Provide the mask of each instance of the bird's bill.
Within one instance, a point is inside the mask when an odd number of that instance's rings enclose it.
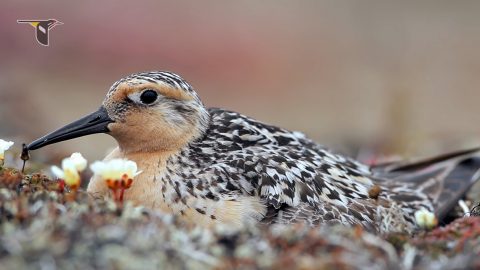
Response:
[[[109,116],[105,108],[102,105],[98,110],[84,117],[61,128],[38,139],[34,141],[28,145],[28,150],[35,150],[48,145],[55,143],[80,137],[92,134],[101,133],[105,133],[109,132],[108,124],[114,122]]]

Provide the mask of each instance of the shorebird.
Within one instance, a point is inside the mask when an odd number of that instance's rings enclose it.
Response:
[[[30,151],[54,143],[94,133],[108,133],[118,142],[118,147],[104,159],[123,158],[135,161],[143,172],[137,176],[131,188],[125,192],[125,199],[155,209],[174,214],[185,221],[209,226],[218,223],[237,226],[248,223],[290,223],[303,222],[313,225],[324,223],[357,224],[369,229],[380,231],[386,223],[391,223],[387,229],[415,230],[414,212],[420,209],[434,211],[439,218],[444,217],[460,198],[478,178],[477,172],[480,167],[480,161],[473,156],[478,149],[463,151],[413,163],[399,163],[370,167],[355,160],[332,151],[307,138],[304,134],[269,125],[235,112],[217,108],[206,108],[190,84],[174,73],[154,71],[134,74],[124,77],[112,85],[98,110],[31,143],[28,147]],[[89,193],[109,196],[107,185],[100,179],[92,177],[87,189]]]
[[[36,31],[36,38],[38,43],[44,46],[49,46],[49,31],[53,28],[58,25],[62,25],[63,23],[55,19],[51,19],[47,20],[17,20],[17,23],[27,23],[34,27]]]

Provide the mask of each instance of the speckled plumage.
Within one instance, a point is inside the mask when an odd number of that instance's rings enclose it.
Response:
[[[102,105],[114,122],[108,125],[109,134],[117,140],[119,147],[106,158],[120,157],[134,160],[144,172],[136,178],[131,189],[126,191],[125,198],[146,206],[172,212],[191,222],[210,224],[219,222],[236,225],[247,223],[286,223],[305,222],[311,225],[325,223],[358,224],[375,231],[414,230],[414,211],[424,208],[443,216],[468,187],[478,178],[475,174],[480,166],[469,158],[474,151],[467,151],[429,161],[406,165],[400,164],[371,168],[352,159],[335,153],[311,140],[299,132],[293,132],[263,123],[238,113],[221,109],[206,109],[192,87],[178,75],[168,72],[146,72],[131,75],[120,80],[111,87]],[[100,179],[93,178],[87,190],[92,193],[109,193]],[[158,93],[158,98],[151,104],[142,103],[141,94],[150,89]]]
[[[323,223],[359,224],[376,230],[381,223],[382,215],[394,208],[400,209],[407,226],[414,224],[413,212],[422,207],[433,211],[432,201],[413,185],[408,186],[404,183],[387,182],[374,176],[369,167],[350,159],[332,152],[310,140],[298,132],[292,132],[262,123],[237,113],[220,109],[210,109],[210,126],[202,137],[191,143],[187,147],[167,161],[167,170],[161,177],[170,189],[163,192],[169,204],[179,204],[182,210],[192,206],[177,198],[196,197],[207,200],[234,200],[238,198],[251,196],[258,197],[267,210],[263,215],[251,216],[257,221],[271,223],[283,223],[306,222],[312,225]],[[214,217],[214,213],[209,211],[208,203],[199,203],[194,207],[199,213]],[[376,185],[382,185],[382,190],[377,199],[369,198],[368,191]]]

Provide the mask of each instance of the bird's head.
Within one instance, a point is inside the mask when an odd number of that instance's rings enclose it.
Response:
[[[191,86],[178,75],[168,72],[146,72],[131,75],[121,79],[113,84],[101,106],[98,110],[80,119],[34,141],[28,146],[28,150],[34,150],[50,144],[96,133],[107,133],[116,139],[122,151],[127,152],[146,152],[175,150],[202,136],[208,125],[209,115],[198,96]]]
[[[54,27],[58,25],[62,25],[63,23],[55,19],[49,19],[47,22],[48,29],[52,29]]]

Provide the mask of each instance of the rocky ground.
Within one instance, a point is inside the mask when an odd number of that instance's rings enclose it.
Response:
[[[181,224],[172,217],[126,203],[120,204],[107,199],[94,199],[81,190],[74,196],[70,192],[58,193],[58,183],[40,174],[24,175],[14,169],[4,168],[0,172],[0,269],[235,269],[370,269],[437,269],[480,268],[480,217],[458,218],[448,225],[414,235],[398,234],[374,235],[358,227],[326,226],[312,228],[301,225],[293,226],[249,227],[236,231],[223,227],[217,227],[211,230]]]

